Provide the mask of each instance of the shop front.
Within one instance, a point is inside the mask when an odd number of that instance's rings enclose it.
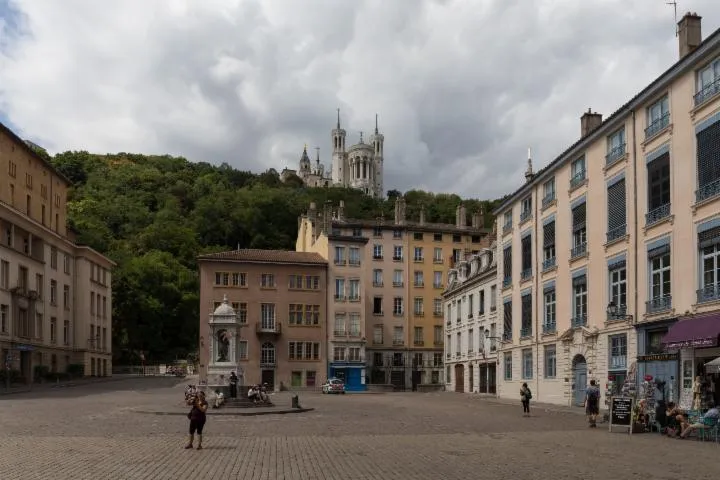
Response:
[[[636,324],[637,333],[638,351],[635,380],[635,386],[639,391],[641,382],[650,377],[655,385],[655,400],[677,401],[679,397],[679,354],[674,351],[666,351],[663,340],[670,330],[677,322],[677,317],[653,322],[647,322]]]
[[[685,317],[671,327],[663,340],[666,352],[678,351],[681,364],[681,380],[680,407],[686,409],[705,410],[712,404],[720,404],[720,373],[705,365],[720,357],[720,312],[714,312],[706,315]]]

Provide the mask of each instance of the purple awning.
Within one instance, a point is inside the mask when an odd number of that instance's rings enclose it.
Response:
[[[666,349],[671,350],[686,348],[698,348],[713,347],[717,346],[720,334],[720,312],[715,312],[708,315],[691,317],[687,317],[674,324],[662,340]]]

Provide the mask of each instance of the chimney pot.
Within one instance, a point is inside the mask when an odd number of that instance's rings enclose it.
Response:
[[[602,114],[593,111],[589,108],[587,112],[582,115],[581,120],[581,138],[585,137],[597,128],[602,124]]]
[[[698,47],[702,41],[701,24],[702,17],[698,16],[696,12],[690,13],[688,11],[678,23],[678,29],[679,55],[680,59],[684,58]]]

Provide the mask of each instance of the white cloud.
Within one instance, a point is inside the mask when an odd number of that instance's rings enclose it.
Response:
[[[305,143],[321,146],[321,159],[329,165],[330,132],[335,122],[335,108],[340,107],[350,141],[356,141],[360,131],[370,132],[377,112],[386,141],[386,189],[420,187],[486,198],[502,195],[522,184],[527,146],[532,146],[537,167],[543,166],[579,137],[579,116],[589,107],[608,116],[678,58],[671,8],[663,1],[577,0],[376,0],[358,1],[315,0],[293,1],[187,0],[100,2],[92,0],[10,0],[11,14],[0,0],[0,111],[26,136],[55,152],[70,149],[110,152],[167,153],[254,170],[295,166]],[[715,0],[694,0],[681,8],[701,13],[706,36],[720,25],[720,3]]]

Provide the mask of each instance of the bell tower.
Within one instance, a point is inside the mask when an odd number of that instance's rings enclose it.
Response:
[[[375,118],[375,128],[374,133],[371,139],[371,142],[373,146],[373,156],[375,177],[373,180],[374,196],[379,197],[383,197],[384,193],[383,186],[383,173],[384,139],[384,134],[379,133],[378,124],[378,116],[376,113]]]
[[[346,131],[341,128],[340,117],[340,110],[338,107],[337,112],[337,121],[336,128],[331,131],[333,148],[332,157],[332,180],[334,184],[340,184],[345,185],[347,184],[346,180],[347,174],[345,166],[346,138]]]

